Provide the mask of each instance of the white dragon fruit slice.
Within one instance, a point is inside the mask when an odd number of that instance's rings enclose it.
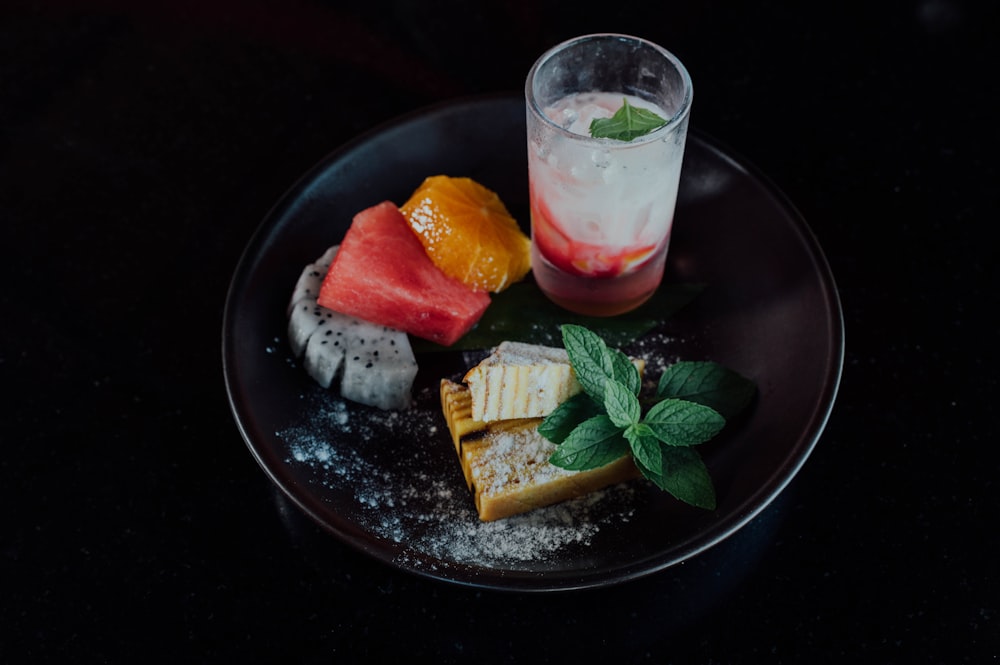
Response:
[[[418,368],[407,333],[351,317],[318,305],[317,298],[324,277],[340,246],[335,244],[313,263],[306,266],[297,282],[288,306],[288,333],[290,345],[296,358],[304,356],[303,365],[307,373],[325,389],[338,384],[341,396],[347,399],[386,410],[408,408],[412,402],[412,387]]]
[[[331,311],[335,316],[328,320],[328,325],[317,328],[309,338],[305,350],[303,364],[306,372],[324,388],[329,388],[336,377],[344,359],[346,347],[346,340],[344,332],[348,325],[347,321],[355,321],[343,315]]]
[[[291,314],[295,305],[305,298],[311,298],[315,300],[318,296],[322,282],[340,246],[334,245],[327,249],[325,253],[314,262],[305,266],[296,284],[287,308],[287,313]]]
[[[294,307],[289,318],[288,329],[288,335],[291,348],[296,359],[302,355],[310,338],[316,331],[329,325],[335,317],[344,316],[318,305],[315,298],[304,298]]]
[[[412,401],[412,387],[418,368],[407,334],[401,331],[363,321],[358,321],[347,330],[347,350],[340,390],[342,397],[386,410],[408,408]]]
[[[328,268],[331,265],[336,254],[339,248],[339,244],[333,245],[326,250],[323,255],[316,260],[314,263]]]

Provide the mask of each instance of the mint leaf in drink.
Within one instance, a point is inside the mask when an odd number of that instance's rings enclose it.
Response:
[[[756,392],[756,386],[752,381],[731,370],[711,361],[682,361],[671,366],[661,375],[657,390],[657,397],[662,399],[669,397],[691,401],[711,407],[727,418],[731,418],[748,406]]]
[[[752,381],[716,363],[683,361],[666,369],[658,382],[655,401],[643,414],[643,402],[640,398],[641,378],[633,362],[620,350],[609,347],[599,335],[576,323],[561,326],[564,344],[575,374],[584,391],[564,402],[539,425],[538,432],[558,446],[549,461],[554,465],[571,470],[595,469],[630,453],[636,466],[647,479],[676,498],[693,506],[714,510],[716,506],[715,493],[707,467],[694,447],[715,437],[725,426],[727,417],[735,415],[749,404],[757,389]]]
[[[597,118],[591,121],[589,129],[592,138],[608,138],[627,142],[644,135],[666,124],[666,120],[651,111],[633,106],[623,97],[623,106],[617,110],[611,118]]]
[[[655,404],[648,412],[642,421],[661,442],[673,446],[688,446],[697,445],[712,438],[721,431],[725,424],[725,419],[714,409],[697,403],[675,398],[669,398]]]
[[[582,470],[598,468],[618,459],[630,449],[622,434],[622,429],[613,424],[607,415],[602,414],[589,419],[578,425],[558,447],[549,460],[555,465],[570,470]]]

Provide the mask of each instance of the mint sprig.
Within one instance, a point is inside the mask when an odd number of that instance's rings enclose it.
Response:
[[[623,105],[609,118],[596,118],[592,120],[589,129],[592,138],[608,138],[627,142],[651,132],[666,124],[666,120],[655,113],[646,109],[633,106],[623,97]]]
[[[715,437],[725,426],[727,417],[733,417],[748,405],[757,391],[754,382],[712,361],[682,361],[667,368],[659,379],[655,398],[647,409],[640,397],[642,381],[635,364],[620,350],[608,347],[601,337],[581,325],[567,324],[561,327],[564,346],[583,392],[565,401],[540,423],[538,431],[558,447],[549,460],[552,464],[570,470],[595,469],[630,453],[637,467],[646,478],[681,501],[713,511],[717,505],[715,491],[707,467],[694,447]]]

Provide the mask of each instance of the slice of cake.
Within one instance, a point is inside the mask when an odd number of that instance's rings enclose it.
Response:
[[[547,416],[560,404],[582,390],[565,349],[517,342],[505,341],[497,346],[490,355],[466,373],[463,379],[471,393],[471,415],[474,420],[488,422],[525,418],[541,418]],[[631,358],[641,375],[645,367],[645,360]]]
[[[582,471],[565,470],[548,462],[556,447],[536,431],[541,418],[514,418],[486,423],[473,417],[471,392],[467,386],[444,379],[441,383],[442,408],[468,485],[473,494],[480,520],[492,521],[581,496],[640,475],[630,456],[626,455],[600,468]]]
[[[467,386],[443,378],[440,387],[442,409],[469,488],[473,488],[471,468],[469,462],[470,456],[464,454],[469,450],[481,448],[479,444],[500,432],[531,428],[536,428],[543,419],[537,418],[513,419],[488,423],[476,420],[471,416],[471,395]]]
[[[488,422],[519,418],[545,417],[562,402],[580,391],[581,387],[570,364],[567,352],[563,349],[508,341],[504,341],[485,359],[465,375],[464,380],[471,392],[471,412],[474,420]]]

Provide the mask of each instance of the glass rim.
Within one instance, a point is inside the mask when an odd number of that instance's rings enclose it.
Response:
[[[693,98],[693,82],[687,69],[678,57],[662,46],[645,38],[623,33],[606,32],[608,33],[589,33],[565,40],[549,48],[538,57],[528,72],[525,83],[525,96],[529,110],[546,125],[563,135],[581,141],[604,145],[614,145],[624,148],[629,146],[640,145],[659,139],[664,135],[674,131],[689,114]],[[683,97],[677,110],[664,125],[644,135],[628,141],[578,134],[570,131],[551,120],[540,107],[534,95],[533,82],[540,67],[557,53],[585,42],[598,40],[632,42],[654,49],[677,70],[683,83]]]

